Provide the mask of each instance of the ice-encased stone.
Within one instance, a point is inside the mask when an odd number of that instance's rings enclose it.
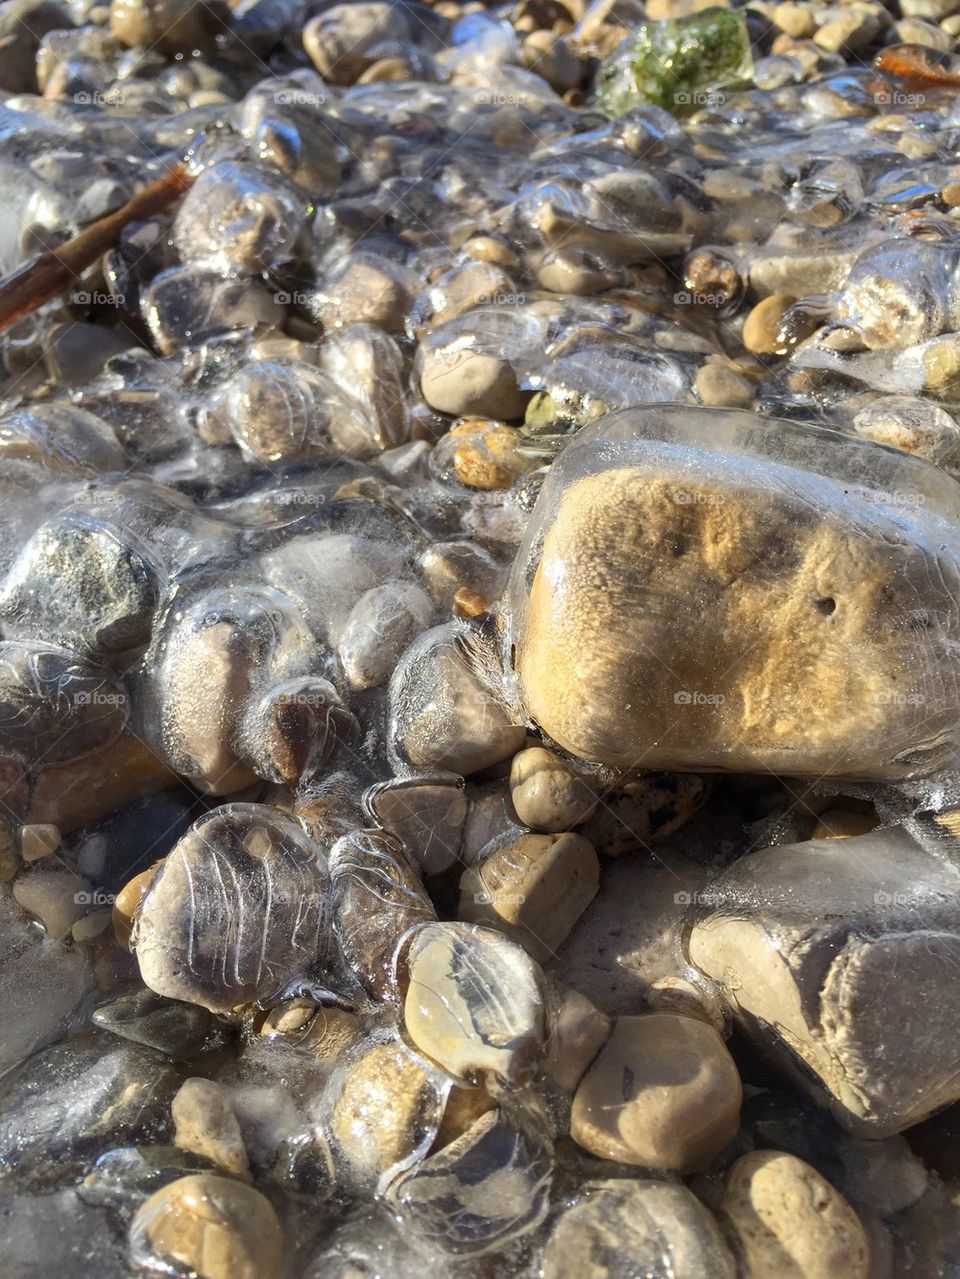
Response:
[[[652,1180],[610,1180],[586,1183],[581,1199],[562,1213],[553,1226],[544,1254],[543,1279],[625,1279],[641,1273],[654,1279],[731,1279],[735,1272],[734,1262],[712,1215],[685,1187]]]
[[[956,1036],[960,998],[954,975],[960,956],[960,866],[956,860],[956,840],[893,826],[860,836],[773,847],[740,859],[697,896],[706,913],[692,926],[687,947],[691,961],[722,986],[743,1028],[801,1087],[810,1091],[853,1133],[876,1138],[894,1134],[960,1098],[960,1049]]]
[[[612,766],[778,772],[868,778],[898,778],[933,770],[955,746],[960,720],[960,685],[953,656],[960,631],[960,549],[954,528],[960,505],[954,482],[922,461],[819,427],[762,419],[741,411],[653,407],[614,413],[584,429],[551,468],[516,560],[503,617],[503,668],[525,715],[571,753]]]
[[[118,1145],[140,1142],[147,1144],[162,1142],[170,1136],[170,1104],[181,1078],[179,1071],[158,1053],[99,1032],[89,1032],[44,1049],[5,1075],[0,1090],[0,1179],[25,1186],[27,1178],[46,1184],[75,1180],[92,1156]]]
[[[324,857],[313,847],[296,820],[277,809],[258,804],[230,804],[202,816],[167,856],[139,906],[131,939],[144,982],[157,993],[222,1012],[279,990],[289,981],[304,974],[318,958],[329,914],[329,878]]]
[[[65,946],[47,937],[28,921],[7,890],[0,897],[0,1013],[4,1030],[0,1046],[0,1070],[9,1069],[65,1030],[71,1015],[95,986],[91,964],[84,949]]]

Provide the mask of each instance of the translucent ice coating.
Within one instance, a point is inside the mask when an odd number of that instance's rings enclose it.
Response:
[[[584,429],[550,470],[517,556],[501,622],[504,669],[527,718],[575,755],[620,768],[718,769],[871,779],[905,777],[933,770],[955,746],[960,712],[956,651],[960,631],[957,533],[960,493],[954,481],[916,458],[829,430],[729,411],[653,406],[613,413]]]
[[[885,1137],[960,1099],[960,1048],[956,1035],[960,993],[955,977],[960,955],[960,878],[956,837],[930,835],[919,821],[913,830],[897,826],[856,837],[773,847],[739,860],[699,895],[700,916],[689,933],[688,954],[705,974],[721,983],[742,1026],[798,1083],[828,1105],[837,1119],[858,1136]]]

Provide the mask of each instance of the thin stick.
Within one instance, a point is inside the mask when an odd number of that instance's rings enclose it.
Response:
[[[56,248],[43,252],[17,268],[0,282],[0,331],[5,330],[22,317],[63,292],[105,252],[116,244],[124,228],[131,222],[149,218],[161,211],[190,188],[196,178],[182,164],[175,164],[161,177],[148,184],[117,210],[98,219],[80,233]]]

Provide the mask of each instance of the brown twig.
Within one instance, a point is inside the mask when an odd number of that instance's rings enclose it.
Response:
[[[0,331],[5,330],[22,317],[63,292],[105,252],[116,244],[124,228],[131,222],[151,218],[188,190],[195,178],[182,164],[175,164],[163,176],[144,187],[121,207],[99,219],[60,246],[43,252],[17,268],[0,282]]]

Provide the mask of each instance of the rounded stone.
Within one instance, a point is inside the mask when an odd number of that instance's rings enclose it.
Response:
[[[695,387],[702,403],[707,406],[718,407],[749,408],[752,404],[754,399],[754,388],[748,380],[720,361],[709,360],[698,370],[695,380]]]
[[[579,1200],[561,1214],[553,1226],[544,1251],[542,1279],[633,1279],[640,1275],[662,1279],[734,1279],[737,1267],[712,1215],[685,1186],[646,1180],[610,1180],[587,1183]]]
[[[530,1079],[540,1064],[545,1042],[544,1011],[540,969],[519,946],[491,930],[458,923],[438,923],[425,926],[415,936],[409,949],[409,984],[404,1007],[406,1030],[416,1047],[459,1082],[481,1086],[491,1079],[514,1085]]]
[[[599,890],[599,862],[595,851],[586,839],[571,833],[526,835],[494,852],[479,866],[467,868],[460,880],[460,918],[501,927],[541,963],[551,959]]]
[[[617,1019],[609,1039],[580,1084],[573,1101],[571,1134],[577,1143],[598,1156],[633,1165],[690,1173],[706,1168],[737,1132],[742,1093],[738,1071],[719,1033],[698,1019],[665,1012]]]
[[[742,1279],[850,1279],[866,1279],[869,1269],[869,1245],[863,1225],[843,1196],[809,1165],[794,1156],[775,1150],[762,1150],[743,1155],[728,1172],[720,1211],[739,1252]]]
[[[177,1179],[151,1195],[139,1209],[131,1224],[129,1240],[132,1260],[144,1270],[192,1274],[198,1279],[260,1279],[281,1274],[282,1236],[275,1212],[266,1197],[244,1183],[216,1175],[198,1174]]]
[[[751,309],[743,325],[742,336],[743,343],[747,350],[757,354],[781,354],[778,338],[778,331],[782,317],[795,300],[792,296],[777,293],[764,298]]]
[[[425,400],[432,408],[455,417],[479,416],[506,421],[521,418],[530,395],[519,388],[512,366],[504,359],[477,351],[461,342],[426,350],[423,356],[420,375],[421,391]]]
[[[390,737],[393,752],[399,760],[415,769],[440,769],[465,776],[506,759],[522,746],[527,733],[522,725],[512,724],[504,710],[474,675],[457,645],[457,631],[449,625],[431,629],[420,636],[401,658],[390,681],[391,722]]]
[[[405,1165],[414,1154],[432,1142],[442,1117],[443,1098],[436,1082],[402,1043],[389,1041],[375,1044],[346,1068],[339,1094],[331,1110],[330,1132],[354,1173],[364,1177],[378,1177],[399,1165]]]
[[[530,747],[517,753],[513,758],[510,775],[511,798],[520,821],[533,829],[550,833],[567,831],[587,820],[595,812],[597,796],[558,755],[542,747]]]
[[[144,982],[156,993],[222,1012],[273,994],[316,962],[326,935],[329,912],[329,877],[326,863],[293,818],[267,805],[234,804],[215,809],[199,819],[166,857],[138,907],[131,940]]]

